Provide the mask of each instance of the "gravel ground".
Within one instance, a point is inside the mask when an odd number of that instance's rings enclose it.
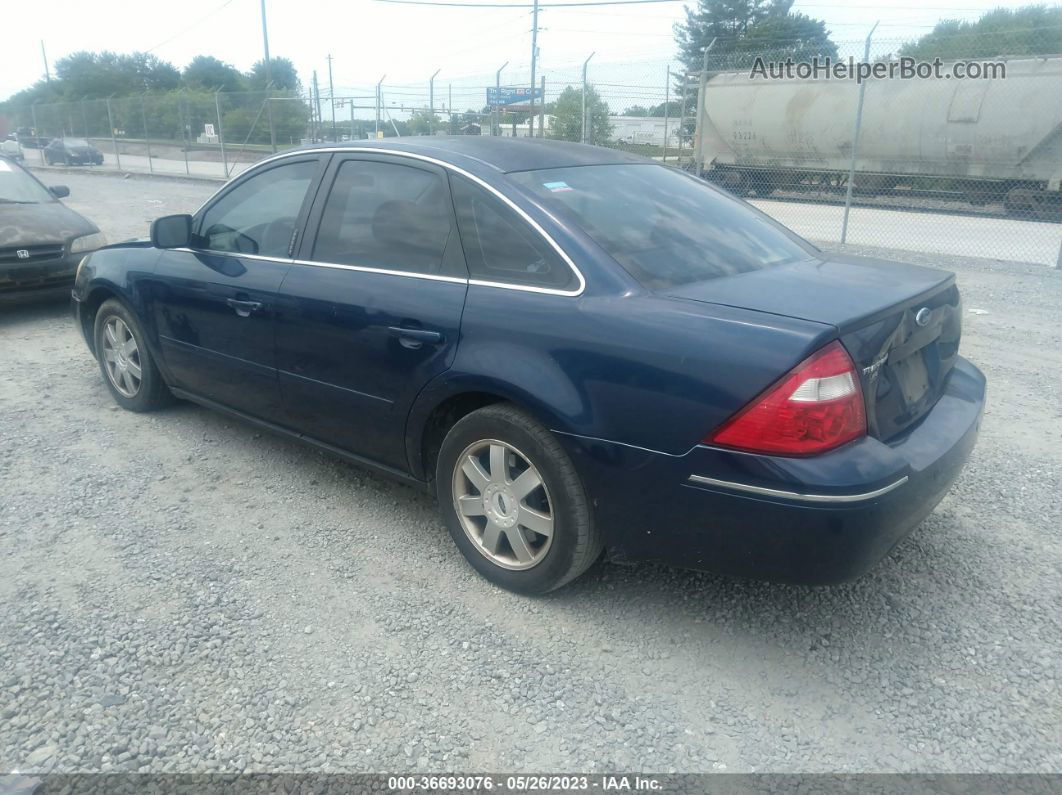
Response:
[[[0,313],[0,728],[0,771],[394,771],[398,770],[909,771],[1062,771],[1062,703],[1059,682],[1062,486],[1062,271],[956,260],[967,311],[963,349],[990,377],[990,403],[978,449],[943,505],[872,573],[853,584],[825,589],[785,587],[662,568],[603,565],[548,599],[525,599],[488,586],[460,558],[427,497],[319,453],[185,403],[149,416],[117,411],[62,305],[25,306]],[[114,239],[145,233],[150,217],[194,208],[217,186],[157,179],[65,174],[72,200]]]

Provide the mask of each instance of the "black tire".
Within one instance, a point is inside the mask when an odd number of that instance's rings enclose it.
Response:
[[[173,398],[146,345],[145,335],[137,318],[123,303],[116,299],[109,299],[100,306],[94,321],[94,339],[96,356],[105,385],[118,405],[124,409],[136,412],[145,412],[160,408],[172,402]],[[137,347],[136,355],[141,374],[138,388],[132,396],[123,395],[116,386],[106,364],[104,352],[105,348],[104,338],[107,321],[113,317],[119,318],[128,330]]]
[[[583,484],[570,459],[552,434],[527,414],[510,404],[499,403],[474,411],[455,423],[446,436],[439,452],[436,469],[436,491],[441,512],[454,541],[469,563],[490,582],[513,592],[530,595],[543,594],[563,586],[586,571],[601,554],[603,543],[601,535],[595,526]],[[553,519],[551,540],[541,559],[530,568],[513,571],[495,563],[467,534],[458,515],[454,493],[454,479],[463,453],[476,443],[496,440],[512,446],[538,471],[544,485]]]

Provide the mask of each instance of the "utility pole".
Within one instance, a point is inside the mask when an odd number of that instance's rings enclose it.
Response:
[[[533,9],[533,22],[531,52],[531,72],[530,79],[531,89],[529,123],[529,137],[534,137],[535,101],[534,93],[536,86],[537,44],[538,26],[539,0],[534,0]]]
[[[375,131],[375,137],[380,138],[380,129],[382,94],[382,85],[383,81],[386,77],[385,73],[376,84],[376,108]]]
[[[41,48],[42,56],[44,67],[44,71],[47,83],[50,84],[50,72],[49,65],[46,53],[45,46],[43,39],[42,38],[41,42]]]
[[[441,70],[441,68],[434,72],[429,81],[429,114],[428,119],[429,135],[434,135],[434,82],[435,78]]]
[[[326,58],[328,62],[329,88],[332,120],[332,136],[334,142],[338,142],[336,125],[335,104],[332,65],[333,57],[329,53]]]
[[[499,107],[500,93],[500,77],[501,73],[510,61],[507,61],[496,71],[496,91],[495,104],[493,105],[492,122],[492,135],[500,135],[501,131],[500,128],[501,124]]]
[[[596,52],[590,54],[583,64],[582,71],[582,116],[581,143],[587,143],[587,114],[586,105],[587,83],[587,74],[588,64]]]
[[[265,0],[260,0],[261,17],[264,52],[264,60],[266,83],[266,95],[267,114],[270,131],[271,152],[276,153],[277,149],[276,142],[275,126],[273,122],[273,109],[271,99],[272,82],[271,69],[271,62],[269,50],[267,23]]]
[[[316,111],[316,115],[318,122],[318,138],[322,138],[320,129],[323,125],[321,113],[321,106],[319,90],[318,77],[315,69],[313,72],[313,88],[314,100]]]

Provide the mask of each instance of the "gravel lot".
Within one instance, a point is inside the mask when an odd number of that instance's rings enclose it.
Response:
[[[1062,271],[955,259],[967,307],[964,350],[990,377],[990,400],[980,444],[959,483],[938,510],[874,571],[856,583],[828,589],[784,587],[661,568],[599,565],[577,583],[545,599],[524,599],[488,586],[459,557],[428,498],[322,454],[187,404],[146,416],[117,411],[62,304],[3,309],[0,321],[0,771],[600,770],[705,771],[1062,771],[1062,699],[1060,695],[1062,472]],[[70,205],[92,217],[114,240],[145,234],[150,217],[194,209],[217,185],[72,173]]]

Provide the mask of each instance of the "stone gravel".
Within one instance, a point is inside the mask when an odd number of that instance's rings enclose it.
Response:
[[[672,569],[599,564],[578,582],[546,598],[528,599],[494,588],[474,574],[457,552],[428,497],[318,452],[188,404],[143,416],[117,410],[62,304],[29,305],[0,311],[0,771],[555,771],[650,770],[660,772],[1062,771],[1062,701],[1059,684],[1062,629],[1062,400],[1062,272],[986,261],[935,262],[958,271],[966,308],[963,352],[987,372],[990,402],[979,445],[958,484],[932,516],[866,577],[848,585],[816,589],[749,582]],[[151,216],[194,209],[217,185],[172,180],[69,174],[71,202],[116,239],[144,234]]]

